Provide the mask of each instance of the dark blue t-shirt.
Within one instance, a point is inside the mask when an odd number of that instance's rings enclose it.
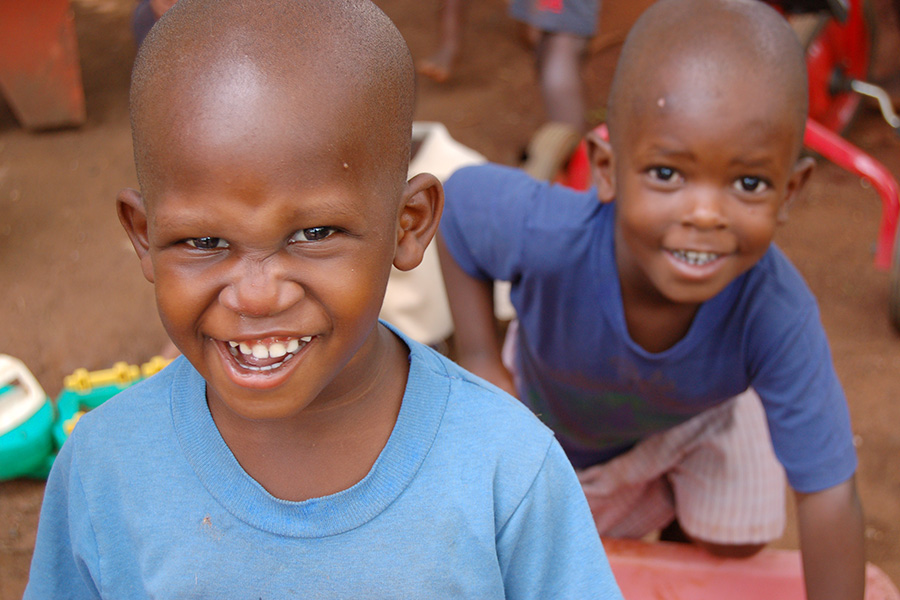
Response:
[[[606,461],[647,436],[678,424],[752,387],[762,398],[775,450],[794,488],[805,493],[821,490],[845,481],[857,468],[846,400],[836,374],[814,297],[800,276],[780,250],[772,246],[760,261],[699,309],[687,334],[671,348],[659,353],[648,352],[631,340],[625,322],[614,248],[614,203],[600,204],[594,190],[580,192],[534,180],[518,170],[490,164],[459,170],[446,184],[447,202],[440,230],[449,250],[464,271],[478,278],[512,281],[511,299],[520,320],[516,364],[522,383],[519,397],[551,427],[577,467]]]

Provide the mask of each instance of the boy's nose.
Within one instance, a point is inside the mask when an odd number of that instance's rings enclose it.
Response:
[[[683,224],[703,229],[712,229],[726,227],[727,219],[724,211],[725,195],[722,191],[712,186],[704,186],[693,190],[689,197],[689,203],[682,220]]]
[[[245,261],[231,282],[222,289],[219,296],[221,304],[230,310],[243,316],[252,317],[266,317],[279,314],[290,308],[302,299],[304,292],[302,285],[288,277],[286,270],[278,264],[264,261]]]

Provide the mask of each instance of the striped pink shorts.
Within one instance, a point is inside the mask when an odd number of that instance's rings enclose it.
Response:
[[[578,474],[600,534],[611,537],[639,538],[665,526],[676,516],[683,530],[693,538],[719,544],[747,544],[766,543],[780,537],[785,525],[785,475],[774,454],[761,402],[753,389],[748,391],[677,426],[649,437],[626,453],[606,463],[581,470]]]

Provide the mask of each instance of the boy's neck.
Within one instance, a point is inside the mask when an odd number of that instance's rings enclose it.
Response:
[[[660,296],[657,301],[638,296],[622,285],[622,298],[625,321],[628,333],[632,340],[648,352],[657,353],[671,348],[687,334],[700,305],[675,303]]]
[[[389,439],[397,419],[405,390],[409,371],[408,348],[391,332],[379,325],[385,346],[377,373],[369,387],[329,409],[304,411],[294,419],[271,421],[251,421],[240,419],[223,407],[210,403],[211,412],[222,437],[244,470],[273,496],[287,501],[299,501],[330,495],[352,487],[367,475]]]

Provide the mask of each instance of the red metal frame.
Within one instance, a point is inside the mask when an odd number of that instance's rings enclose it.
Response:
[[[807,49],[807,63],[809,94],[809,117],[833,131],[840,132],[849,124],[860,102],[860,96],[848,89],[834,90],[836,72],[845,78],[865,80],[869,74],[871,51],[871,38],[862,0],[849,0],[847,19],[843,23],[831,18],[820,33],[812,40]]]
[[[876,248],[875,263],[877,268],[885,270],[890,269],[893,250],[900,212],[900,192],[897,181],[885,166],[820,123],[810,119],[807,123],[804,140],[806,146],[841,167],[865,179],[872,184],[882,201],[882,214]]]

